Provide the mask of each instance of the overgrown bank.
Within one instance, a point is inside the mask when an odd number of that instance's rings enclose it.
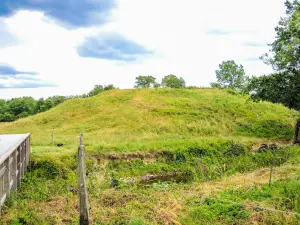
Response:
[[[115,153],[114,156],[123,155],[118,158],[107,157],[88,151],[87,158],[88,187],[91,206],[91,216],[94,224],[193,224],[197,223],[206,224],[233,224],[251,223],[252,218],[252,211],[241,204],[248,199],[262,203],[266,206],[299,213],[297,197],[290,200],[293,202],[287,203],[287,208],[278,206],[278,198],[284,204],[284,196],[298,196],[297,184],[299,176],[288,173],[281,180],[274,183],[271,189],[267,187],[253,186],[238,189],[234,186],[227,190],[230,185],[219,194],[212,190],[210,195],[198,189],[207,183],[225,178],[229,180],[232,175],[243,173],[246,177],[248,172],[261,168],[269,168],[272,163],[278,168],[293,165],[292,170],[298,170],[300,148],[295,146],[286,148],[279,148],[275,150],[267,149],[257,152],[253,152],[246,146],[230,142],[219,143],[219,148],[215,145],[209,146],[196,146],[192,148],[173,151],[166,151],[144,154],[144,158],[140,155],[130,155],[126,157],[121,153]],[[66,154],[58,157],[49,153],[42,155],[34,154],[21,190],[12,196],[4,210],[1,224],[73,224],[78,222],[78,208],[76,158],[76,154]],[[174,174],[166,179],[160,179],[163,174]],[[293,220],[294,214],[288,217]],[[266,184],[269,178],[264,178]],[[276,152],[274,161],[274,155],[272,151]],[[158,179],[146,179],[153,177]],[[280,188],[276,191],[278,184]]]

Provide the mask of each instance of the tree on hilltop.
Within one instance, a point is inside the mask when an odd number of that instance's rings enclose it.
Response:
[[[172,74],[165,76],[162,80],[161,84],[163,87],[176,88],[185,88],[186,84],[184,79],[182,77],[178,78],[178,77]]]
[[[245,73],[244,69],[242,65],[237,65],[233,60],[229,60],[227,61],[223,61],[222,64],[219,64],[219,68],[220,69],[216,70],[216,74],[217,82],[215,83],[211,83],[211,87],[216,88],[230,88],[238,90],[242,90],[245,86],[246,80],[247,82],[247,77]]]
[[[145,76],[139,75],[141,76],[136,77],[135,79],[136,79],[134,88],[147,88],[156,87],[159,85],[156,82],[156,78],[152,76],[149,75]]]

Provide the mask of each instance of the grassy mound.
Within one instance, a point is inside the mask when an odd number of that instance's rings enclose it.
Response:
[[[294,123],[298,113],[282,106],[265,102],[256,103],[250,100],[248,96],[239,95],[225,91],[209,89],[180,90],[168,89],[143,89],[139,90],[116,90],[105,92],[92,98],[70,100],[47,112],[10,123],[0,124],[1,133],[32,133],[33,150],[30,165],[21,189],[11,197],[6,204],[0,224],[78,224],[77,167],[77,149],[79,132],[83,132],[87,156],[88,189],[91,209],[92,224],[250,224],[279,223],[296,224],[299,212],[299,198],[294,198],[288,203],[286,199],[299,194],[299,180],[300,148],[296,146],[282,147],[260,151],[253,151],[254,143],[287,142],[292,138]],[[272,212],[256,211],[257,205],[292,212],[288,215],[279,215],[278,211]],[[274,186],[268,189],[269,169],[272,164],[274,168]],[[64,143],[63,147],[51,146],[51,131],[53,130],[55,143]]]
[[[62,143],[68,146],[78,145],[78,136],[80,132],[84,132],[85,144],[91,146],[96,150],[107,151],[114,149],[121,151],[134,151],[138,149],[158,149],[166,146],[181,145],[191,141],[197,141],[201,139],[220,139],[224,138],[242,141],[257,141],[266,139],[287,140],[292,137],[293,127],[297,113],[280,105],[264,102],[256,103],[250,100],[248,96],[234,95],[222,90],[206,89],[183,90],[169,89],[143,89],[139,90],[115,90],[106,92],[91,98],[70,100],[47,112],[43,113],[11,123],[0,124],[1,133],[23,133],[28,132],[32,133],[32,144],[46,147],[51,141],[51,133],[54,129],[55,143]]]

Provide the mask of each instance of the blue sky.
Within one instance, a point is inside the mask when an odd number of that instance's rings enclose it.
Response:
[[[133,88],[135,77],[139,75],[153,75],[160,80],[163,76],[171,73],[183,77],[188,85],[207,86],[215,80],[215,71],[221,62],[227,60],[234,60],[239,64],[244,65],[247,74],[256,76],[272,72],[271,68],[265,65],[259,60],[260,56],[269,50],[267,44],[272,42],[275,36],[274,29],[284,12],[284,0],[218,0],[214,1],[192,0],[84,0],[77,1],[63,0],[0,0],[0,98],[8,98],[27,95],[37,98],[55,95],[72,95],[86,93],[96,84],[113,84],[122,88]]]

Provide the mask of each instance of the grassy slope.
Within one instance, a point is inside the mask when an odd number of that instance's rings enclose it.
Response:
[[[79,132],[83,132],[85,137],[85,144],[107,148],[120,146],[120,151],[125,146],[134,150],[144,144],[156,148],[162,143],[173,143],[208,138],[227,138],[239,140],[259,140],[268,138],[277,139],[289,139],[292,134],[295,112],[282,106],[265,102],[257,103],[250,101],[248,96],[238,96],[230,94],[225,91],[208,89],[186,90],[174,90],[170,89],[146,90],[117,90],[106,92],[92,98],[71,100],[47,112],[11,123],[0,125],[1,133],[21,133],[28,132],[32,133],[32,144],[37,145],[48,145],[51,140],[51,132],[54,128],[55,140],[70,146],[77,145]]]
[[[299,213],[299,199],[295,198],[286,203],[286,199],[294,195],[300,195],[297,184],[300,178],[298,171],[300,161],[299,148],[277,149],[275,161],[271,152],[254,153],[250,150],[253,142],[286,141],[292,137],[294,120],[297,113],[282,106],[269,103],[253,103],[248,96],[233,95],[225,91],[206,89],[187,90],[151,89],[149,90],[117,90],[106,92],[92,98],[71,100],[45,113],[7,124],[0,124],[0,133],[32,133],[33,154],[32,161],[21,191],[15,194],[7,204],[2,219],[2,224],[73,224],[78,222],[76,186],[76,148],[78,141],[78,134],[83,131],[87,154],[88,185],[91,208],[92,224],[229,224],[276,223],[289,220],[291,224],[297,224],[295,217],[255,211],[242,207],[241,203],[266,206]],[[175,179],[157,180],[148,184],[139,183],[147,174],[162,175],[179,174]],[[274,178],[279,191],[262,186],[268,182],[268,168],[273,161],[276,166]],[[50,142],[53,128],[56,142],[66,144],[63,148],[51,147]],[[111,152],[120,159],[112,161]],[[139,153],[134,155],[128,152]]]

